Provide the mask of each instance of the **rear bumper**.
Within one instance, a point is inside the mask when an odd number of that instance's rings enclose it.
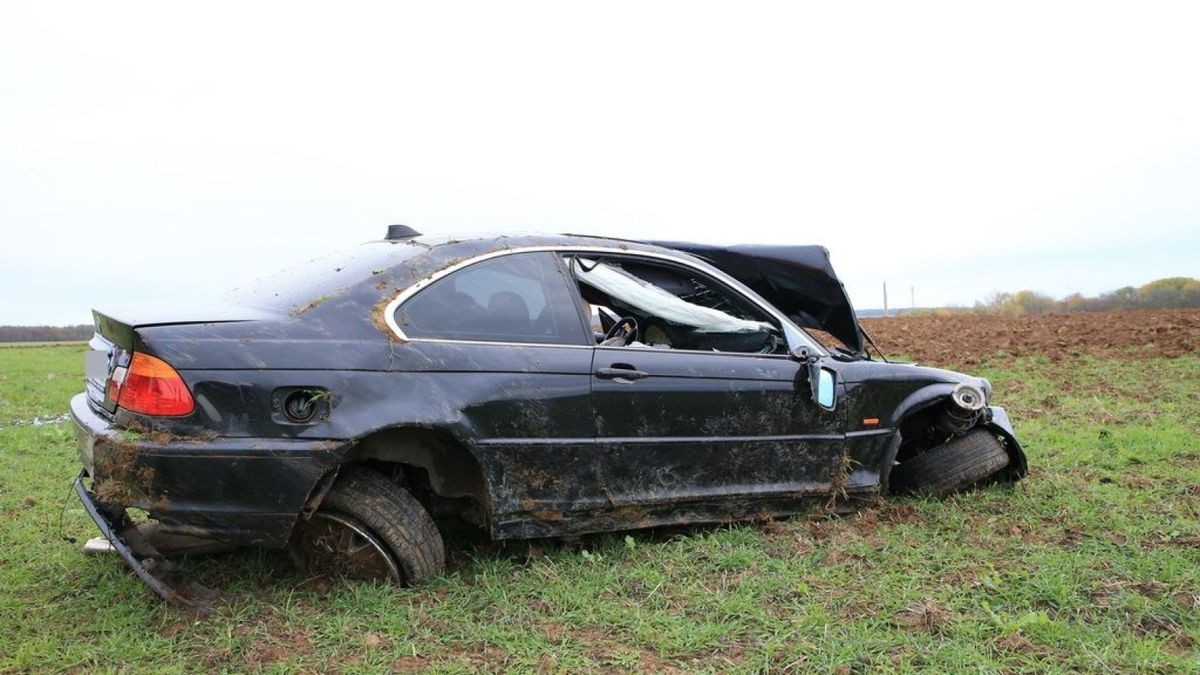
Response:
[[[98,509],[132,507],[144,509],[168,531],[239,545],[278,547],[285,545],[296,520],[318,481],[335,467],[350,443],[307,439],[226,438],[182,438],[153,433],[133,435],[117,428],[91,408],[85,394],[78,394],[70,403],[78,444],[78,453],[87,473],[93,478],[92,492]]]
[[[101,532],[129,568],[156,593],[169,601],[195,606],[189,599],[180,594],[172,583],[151,571],[150,565],[165,569],[170,569],[167,563],[151,551],[143,550],[135,553],[126,540],[118,533],[129,530],[130,526],[123,509],[113,510],[97,502],[84,485],[85,470],[75,480],[74,487],[76,493],[86,510]]]

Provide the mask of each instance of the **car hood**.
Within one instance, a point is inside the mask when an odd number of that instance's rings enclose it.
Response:
[[[855,353],[863,352],[863,338],[851,302],[831,263],[828,250],[822,246],[743,245],[723,246],[682,242],[654,241],[649,243],[686,252],[701,258],[749,287],[784,313],[800,327],[821,329],[839,340]]]

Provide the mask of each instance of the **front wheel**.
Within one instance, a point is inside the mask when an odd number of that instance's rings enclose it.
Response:
[[[363,467],[347,467],[341,474],[316,513],[309,519],[298,523],[289,543],[289,553],[300,568],[313,574],[389,582],[407,585],[419,584],[440,574],[445,564],[444,545],[435,523],[418,501],[405,489],[393,483],[377,472]]]
[[[1009,457],[1002,443],[991,433],[985,430],[977,429],[908,459],[892,469],[889,482],[895,491],[940,496],[967,489],[1004,468],[1009,462]]]

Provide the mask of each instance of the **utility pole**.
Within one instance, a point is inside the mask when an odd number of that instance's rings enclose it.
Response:
[[[883,284],[883,316],[886,317],[888,316],[888,304],[887,291],[886,280]]]
[[[910,286],[910,290],[911,308],[913,313],[915,313],[915,286]]]

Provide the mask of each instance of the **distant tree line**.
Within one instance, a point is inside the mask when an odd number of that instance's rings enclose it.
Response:
[[[0,326],[0,342],[38,342],[61,341],[85,341],[90,339],[94,331],[93,325],[88,324],[69,326]]]
[[[984,313],[1007,314],[1013,315],[1058,312],[1100,311],[1122,309],[1155,309],[1200,307],[1200,280],[1186,277],[1172,277],[1153,281],[1140,287],[1128,286],[1093,297],[1086,297],[1078,293],[1059,299],[1029,290],[1022,290],[1015,293],[996,293],[984,300],[975,304],[975,310]]]

